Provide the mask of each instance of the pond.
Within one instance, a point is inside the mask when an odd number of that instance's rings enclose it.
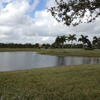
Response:
[[[79,57],[66,57],[58,56],[44,55],[38,54],[35,52],[0,52],[0,71],[4,71],[19,70],[25,69],[38,68],[48,67],[59,66],[76,65],[85,64],[89,64],[100,63],[100,58],[95,58]]]

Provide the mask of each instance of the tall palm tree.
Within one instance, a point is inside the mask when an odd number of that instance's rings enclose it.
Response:
[[[78,39],[78,43],[79,41],[83,43],[83,50],[84,48],[84,44],[88,42],[90,40],[86,38],[89,36],[87,36],[81,35],[81,38]]]
[[[100,41],[100,37],[98,37],[94,36],[93,39],[92,43],[94,44],[92,45],[97,45],[97,48],[99,48]]]
[[[55,42],[58,46],[59,49],[60,47],[61,40],[60,36],[57,36],[55,40]]]
[[[69,34],[68,39],[68,41],[71,41],[71,47],[72,49],[72,44],[74,40],[77,41],[76,34],[70,35],[72,34]]]
[[[88,38],[87,45],[88,43],[88,48],[92,48],[92,45],[90,40]]]
[[[60,37],[60,41],[62,45],[62,49],[64,45],[64,42],[66,42],[67,38],[67,36],[63,35],[61,36]]]

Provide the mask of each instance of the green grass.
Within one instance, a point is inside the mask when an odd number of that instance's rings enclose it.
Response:
[[[0,72],[0,94],[1,100],[100,100],[100,65],[98,64],[94,64],[96,65],[85,65],[73,66],[63,67],[65,66],[60,67],[44,68],[27,70],[17,71],[4,72]]]
[[[39,51],[39,53],[44,54],[48,54],[60,56],[76,56],[89,57],[100,57],[100,49],[90,50],[76,49],[49,49],[47,50],[43,50]]]
[[[27,48],[12,48],[14,49],[10,48],[0,48],[0,52],[13,52],[11,51],[15,52],[19,52],[17,51],[25,52],[23,51],[27,52],[25,51],[30,52],[35,52],[33,51],[43,54],[47,54],[61,56],[76,56],[89,57],[100,57],[100,49],[90,50],[76,49],[41,49]]]

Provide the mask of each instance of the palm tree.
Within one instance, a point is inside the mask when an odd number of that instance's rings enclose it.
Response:
[[[76,34],[71,35],[70,33],[68,37],[68,42],[71,41],[71,47],[72,49],[72,44],[74,40],[77,41]]]
[[[55,40],[55,42],[58,46],[59,49],[60,47],[61,40],[60,36],[57,36]]]
[[[84,48],[84,44],[88,42],[90,40],[86,38],[89,36],[85,36],[81,35],[81,38],[78,39],[78,43],[79,41],[83,43],[83,50]]]
[[[61,36],[60,37],[60,41],[62,45],[62,49],[64,45],[64,42],[66,42],[67,38],[67,36],[63,35]]]
[[[93,39],[92,43],[94,44],[92,45],[97,45],[97,48],[99,48],[100,41],[100,37],[98,37],[94,36]]]
[[[87,43],[89,48],[92,48],[92,45],[90,40],[88,40]]]

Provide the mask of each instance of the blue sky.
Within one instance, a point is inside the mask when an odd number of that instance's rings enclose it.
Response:
[[[2,3],[3,7],[5,8],[6,7],[8,3]]]
[[[100,36],[100,21],[99,17],[95,22],[89,24],[85,24],[85,23],[79,25],[75,27],[72,26],[68,27],[62,23],[58,23],[52,16],[49,12],[47,14],[47,10],[44,8],[49,8],[55,5],[55,4],[54,0],[0,0],[0,43],[31,43],[33,44],[38,43],[42,44],[43,43],[48,43],[52,44],[54,42],[57,35],[64,35],[68,36],[70,34],[76,34],[77,38],[79,38],[81,34],[88,35],[91,41],[94,35],[99,36]],[[66,43],[68,43],[67,41]]]
[[[46,3],[44,0],[40,0],[39,3],[36,8],[37,11],[40,11],[45,9]],[[34,0],[32,0],[32,1],[33,1]]]
[[[33,11],[26,13],[28,14],[32,17],[34,17],[35,10],[36,11],[41,11],[45,9],[46,9],[46,0],[39,0],[39,2],[36,7]],[[9,2],[2,2],[2,4],[4,8],[10,3],[11,3],[11,1]],[[34,4],[34,0],[30,0],[29,3],[30,7],[31,6]]]
[[[35,9],[36,10],[34,10],[29,13],[31,17],[34,17],[34,13],[37,11],[41,11],[45,9],[46,9],[46,1],[42,0],[40,0],[38,4]],[[34,2],[34,0],[31,0],[29,3],[31,6]]]

